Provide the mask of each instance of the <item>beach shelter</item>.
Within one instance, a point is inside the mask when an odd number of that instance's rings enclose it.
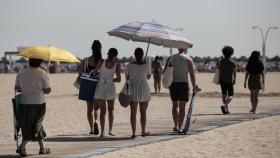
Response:
[[[30,58],[42,59],[50,62],[51,61],[55,61],[66,62],[75,63],[80,62],[72,53],[64,49],[57,48],[49,45],[50,46],[34,46],[26,49],[19,53],[18,55],[23,57]]]
[[[173,30],[169,27],[162,25],[157,22],[153,20],[149,21],[139,22],[134,22],[123,25],[120,26],[108,32],[109,36],[114,36],[128,40],[139,42],[143,42],[148,43],[146,54],[147,57],[147,55],[149,47],[149,44],[171,48],[192,48],[193,44],[179,33]]]

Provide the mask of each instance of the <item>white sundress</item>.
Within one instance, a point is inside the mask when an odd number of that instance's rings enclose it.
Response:
[[[114,75],[116,71],[116,63],[112,68],[108,69],[106,66],[105,61],[104,61],[100,69],[100,77],[96,87],[95,94],[94,98],[97,99],[107,100],[111,100],[115,99],[116,95],[116,89],[115,85],[113,81]]]
[[[151,99],[150,88],[147,81],[147,75],[150,74],[151,74],[151,69],[150,69],[148,64],[144,64],[140,65],[130,63],[129,65],[128,63],[126,70],[126,74],[129,76],[130,86],[132,97],[132,101],[137,102],[145,102],[150,100]]]

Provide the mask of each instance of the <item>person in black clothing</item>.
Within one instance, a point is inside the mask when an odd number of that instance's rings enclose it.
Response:
[[[160,93],[161,89],[161,81],[162,71],[162,67],[161,63],[160,58],[159,56],[156,56],[153,62],[152,67],[152,71],[153,69],[152,74],[153,72],[154,83],[155,93],[159,93],[158,92]]]
[[[264,66],[260,59],[260,52],[258,51],[253,51],[249,59],[246,67],[246,71],[244,84],[244,88],[246,88],[247,84],[247,79],[248,81],[248,87],[250,91],[251,99],[251,101],[252,109],[249,111],[255,115],[258,102],[258,97],[260,89],[264,89],[265,78],[264,71]]]
[[[102,46],[99,40],[94,40],[91,48],[92,50],[92,55],[84,59],[81,64],[79,74],[78,81],[80,81],[80,77],[82,73],[88,73],[93,70],[98,69],[102,63],[103,59],[102,58],[102,54],[101,52]],[[98,135],[99,133],[98,125],[97,122],[98,116],[98,112],[99,108],[97,104],[95,104],[93,100],[91,101],[87,101],[87,117],[89,124],[90,128],[90,132],[88,133]],[[94,110],[94,122],[92,113]]]
[[[229,114],[228,105],[231,101],[234,95],[234,86],[236,79],[236,73],[237,69],[236,68],[236,63],[231,58],[232,54],[233,56],[234,50],[233,48],[229,46],[225,46],[222,50],[222,51],[224,58],[222,58],[219,62],[218,60],[217,66],[220,70],[220,84],[222,92],[222,98],[223,104],[221,107],[223,114]]]

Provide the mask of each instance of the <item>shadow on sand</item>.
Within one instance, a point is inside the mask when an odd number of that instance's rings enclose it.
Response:
[[[99,141],[116,141],[131,140],[131,138],[129,137],[102,137],[104,138],[98,137],[83,136],[79,135],[62,135],[64,136],[59,136],[47,138],[43,141],[50,142],[81,142],[94,141],[98,142]]]

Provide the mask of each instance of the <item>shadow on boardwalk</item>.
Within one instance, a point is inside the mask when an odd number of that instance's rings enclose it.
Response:
[[[95,141],[95,142],[102,141],[102,142],[107,141],[120,141],[131,140],[131,138],[129,137],[106,137],[100,138],[102,137],[97,137],[81,135],[64,135],[60,136],[57,136],[48,138],[43,141],[48,142],[88,142],[86,141],[90,142]]]
[[[204,114],[206,113],[202,114],[196,114],[192,116],[210,116],[214,115],[212,116],[217,115],[223,115],[225,114],[217,113],[212,113],[206,114],[208,113]],[[230,116],[231,115],[247,115],[250,113],[229,113],[231,114],[226,114]]]
[[[21,156],[17,155],[0,155],[0,158],[21,158]]]

